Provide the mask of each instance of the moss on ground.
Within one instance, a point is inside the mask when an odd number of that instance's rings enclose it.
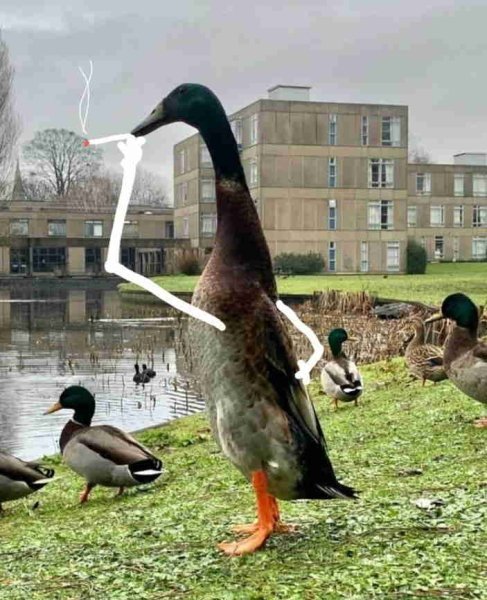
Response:
[[[253,519],[253,498],[249,486],[216,449],[203,414],[186,418],[140,435],[164,460],[167,472],[154,487],[130,491],[122,498],[113,499],[114,490],[95,489],[88,505],[77,505],[82,480],[60,465],[59,456],[49,459],[62,478],[34,496],[9,504],[0,520],[0,598],[8,600],[97,598],[122,599],[157,599],[162,598],[254,600],[260,599],[487,598],[487,516],[486,431],[472,427],[473,419],[482,415],[482,406],[461,394],[448,382],[422,388],[418,382],[410,383],[401,359],[364,368],[366,391],[360,406],[343,405],[334,413],[315,381],[311,387],[326,433],[332,458],[341,480],[362,490],[360,501],[282,502],[283,518],[299,524],[299,532],[272,537],[264,551],[241,558],[228,559],[215,549],[215,542],[232,538],[230,524]],[[444,502],[431,510],[419,509],[413,502],[424,497]],[[38,499],[41,504],[35,511],[31,508]]]

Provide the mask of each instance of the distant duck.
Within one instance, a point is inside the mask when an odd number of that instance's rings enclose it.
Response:
[[[447,375],[443,363],[443,349],[432,344],[425,344],[425,326],[422,320],[418,318],[412,322],[414,329],[414,334],[406,349],[405,356],[406,363],[411,374],[418,379],[422,380],[422,386],[428,380],[435,383],[447,379]]]
[[[133,380],[136,384],[140,384],[140,383],[144,384],[149,382],[150,380],[150,376],[145,372],[144,371],[140,372],[140,368],[138,363],[135,363],[134,367],[135,369],[135,375],[133,376]]]
[[[147,449],[130,435],[115,427],[108,425],[90,426],[95,410],[95,399],[87,389],[81,386],[69,386],[61,394],[58,402],[51,406],[44,414],[49,414],[64,409],[74,410],[74,416],[65,426],[60,437],[60,446],[64,461],[77,473],[86,479],[86,486],[80,497],[81,504],[86,502],[92,489],[97,485],[119,488],[119,495],[123,493],[124,488],[153,482],[162,474],[162,462]]]
[[[447,297],[442,303],[441,312],[426,321],[428,323],[441,319],[449,319],[455,323],[445,342],[443,357],[445,369],[449,379],[465,394],[487,406],[487,342],[478,339],[479,317],[479,310],[466,294],[456,293]],[[475,425],[480,428],[487,428],[487,416],[476,421]]]
[[[156,372],[151,368],[148,368],[146,364],[143,364],[142,367],[143,371],[142,372],[146,374],[149,378],[153,378],[156,376]]]
[[[330,332],[328,339],[333,358],[326,363],[321,373],[321,384],[324,392],[333,399],[334,406],[338,409],[338,400],[346,402],[354,401],[355,405],[358,406],[358,399],[363,391],[362,379],[355,363],[346,356],[342,349],[342,345],[347,341],[353,341],[353,339],[348,337],[347,333],[344,329],[338,328]]]
[[[2,509],[2,503],[18,499],[31,494],[39,490],[49,483],[54,475],[54,470],[45,467],[35,462],[26,462],[9,454],[4,452],[0,452],[0,512]]]

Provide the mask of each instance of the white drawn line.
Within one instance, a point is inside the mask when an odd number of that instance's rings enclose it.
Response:
[[[299,371],[295,375],[296,379],[302,379],[304,385],[308,385],[310,382],[310,372],[318,362],[323,355],[324,349],[318,338],[312,329],[301,321],[295,312],[279,299],[276,303],[276,307],[292,322],[294,326],[306,336],[310,342],[314,351],[308,361],[298,360]]]
[[[89,140],[85,140],[84,145],[96,145],[119,140],[118,147],[124,156],[121,162],[124,171],[122,185],[113,223],[105,265],[105,270],[141,287],[175,308],[222,331],[226,329],[225,324],[214,316],[176,297],[146,277],[135,272],[122,265],[119,261],[120,248],[123,228],[134,183],[137,163],[142,159],[142,147],[146,139],[142,137],[136,137],[130,134],[122,134]]]
[[[79,115],[82,131],[86,136],[87,132],[86,129],[86,124],[89,110],[90,98],[90,84],[93,72],[93,64],[91,60],[89,61],[90,67],[90,73],[88,78],[81,67],[78,67],[85,81],[85,88],[81,97],[79,104]],[[87,100],[84,118],[82,116],[82,103],[86,95]]]

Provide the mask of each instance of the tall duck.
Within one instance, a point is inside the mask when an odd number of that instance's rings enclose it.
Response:
[[[249,192],[235,139],[221,103],[211,90],[199,84],[182,84],[172,91],[131,134],[138,136],[146,135],[164,125],[181,121],[197,128],[211,155],[215,173],[217,212],[217,232],[213,251],[194,293],[192,303],[219,318],[227,326],[224,332],[198,320],[191,319],[189,329],[195,371],[206,399],[213,433],[223,453],[252,484],[257,500],[257,523],[236,527],[237,532],[250,534],[248,538],[219,544],[219,548],[228,555],[242,555],[260,549],[274,531],[286,531],[280,520],[277,499],[327,499],[356,497],[353,489],[338,482],[326,450],[325,439],[312,403],[303,384],[295,377],[298,367],[292,344],[282,317],[275,304],[278,298],[270,254],[254,203]]]
[[[2,503],[18,499],[31,494],[41,489],[50,482],[54,474],[53,470],[45,467],[36,462],[26,462],[12,455],[5,452],[0,452],[0,512],[2,509]]]
[[[85,387],[74,385],[66,388],[61,394],[59,400],[48,409],[45,414],[53,413],[63,409],[74,410],[74,417],[65,425],[60,437],[60,446],[64,461],[77,473],[86,479],[86,486],[80,497],[80,503],[88,501],[91,490],[97,485],[119,488],[119,495],[123,493],[124,488],[153,482],[161,475],[162,462],[130,435],[115,427],[109,425],[91,426],[91,422],[95,412],[95,398]]]
[[[464,293],[456,293],[448,296],[442,303],[441,312],[428,319],[426,324],[441,319],[449,319],[455,323],[445,343],[443,357],[445,369],[449,379],[465,394],[482,403],[487,405],[487,343],[478,339],[479,311],[475,304]],[[487,416],[476,421],[476,427],[487,428]]]

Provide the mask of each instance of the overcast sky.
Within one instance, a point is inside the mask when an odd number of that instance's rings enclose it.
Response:
[[[230,2],[226,1],[106,0],[1,0],[0,25],[16,71],[15,84],[16,105],[23,124],[22,142],[30,139],[36,130],[51,127],[71,129],[81,134],[77,108],[84,86],[78,67],[88,68],[90,58],[94,65],[87,130],[91,138],[130,131],[164,95],[181,82],[199,82],[213,88],[229,113],[267,95],[267,88],[277,84],[312,85],[311,100],[322,101],[409,104],[410,128],[414,141],[429,151],[436,162],[451,162],[454,152],[487,151],[487,0],[409,0],[368,0],[356,1],[300,0],[288,5],[280,0]],[[142,164],[164,176],[170,188],[172,179],[172,145],[193,131],[190,127],[174,124],[148,136]],[[106,150],[107,160],[118,163],[118,149]]]

